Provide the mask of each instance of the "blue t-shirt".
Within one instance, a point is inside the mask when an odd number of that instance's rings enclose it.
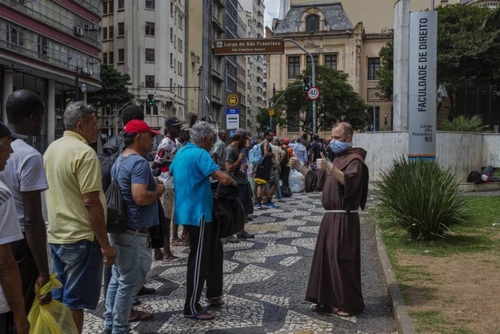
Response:
[[[188,143],[178,151],[169,169],[174,181],[175,195],[175,200],[174,221],[178,224],[200,226],[200,222],[203,216],[208,224],[212,220],[212,211],[213,201],[209,175],[220,169],[219,166],[214,162],[208,151],[192,143]]]
[[[111,173],[113,181],[118,176],[118,182],[123,200],[126,204],[129,226],[130,229],[147,228],[159,224],[159,216],[158,201],[146,206],[139,206],[133,201],[131,189],[132,184],[147,184],[149,192],[156,190],[156,182],[151,170],[149,163],[141,156],[133,154],[125,157],[120,155],[112,166]]]

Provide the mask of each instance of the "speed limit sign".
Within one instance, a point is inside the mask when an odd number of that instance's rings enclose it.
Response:
[[[315,100],[319,98],[320,96],[320,92],[318,88],[316,87],[310,87],[308,91],[307,90],[307,95],[308,99],[313,100]]]

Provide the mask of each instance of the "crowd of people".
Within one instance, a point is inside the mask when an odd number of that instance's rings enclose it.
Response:
[[[20,89],[11,94],[6,102],[8,126],[0,124],[0,333],[28,333],[29,325],[26,316],[35,298],[43,305],[55,299],[68,306],[79,334],[83,331],[84,309],[96,309],[103,284],[105,300],[105,333],[128,333],[131,322],[149,320],[154,314],[134,310],[137,295],[156,293],[145,285],[152,261],[176,262],[180,259],[171,252],[171,246],[188,245],[186,296],[183,313],[187,319],[210,320],[216,315],[199,302],[206,283],[205,299],[209,306],[217,307],[226,304],[223,295],[223,243],[255,238],[244,229],[255,209],[276,208],[274,199],[288,195],[290,169],[294,168],[304,175],[306,191],[322,191],[325,213],[320,227],[306,295],[313,311],[349,316],[362,312],[364,307],[361,289],[359,207],[364,208],[368,181],[364,150],[352,147],[353,130],[348,123],[337,123],[332,130],[332,139],[327,143],[314,134],[310,143],[307,136],[281,139],[269,130],[254,139],[244,128],[229,133],[201,120],[189,127],[176,117],[167,117],[162,140],[156,148],[154,138],[162,135],[145,123],[143,110],[136,105],[125,108],[122,115],[123,130],[97,152],[89,145],[95,141],[99,131],[94,109],[83,102],[69,103],[63,117],[65,131],[62,137],[50,144],[43,156],[25,141],[28,137],[40,134],[45,111],[42,101],[34,92]],[[213,191],[221,187],[235,187],[241,220],[236,233],[222,239],[213,217]],[[106,233],[106,191],[111,181],[117,182],[126,209],[127,227],[122,232]],[[62,286],[45,295],[36,295],[34,286],[47,284],[50,272],[57,272]],[[262,162],[251,164],[248,153],[255,144],[262,150]],[[48,224],[47,228],[42,215],[41,192],[45,192]],[[48,255],[52,258],[52,269],[48,265]]]

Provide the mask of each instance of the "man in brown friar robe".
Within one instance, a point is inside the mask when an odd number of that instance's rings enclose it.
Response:
[[[352,148],[352,141],[353,131],[350,124],[343,122],[335,124],[332,130],[332,140],[329,147],[335,154],[335,158],[332,163],[321,154],[321,158],[316,160],[318,171],[314,173],[303,166],[297,158],[291,158],[291,164],[305,176],[305,188],[307,192],[314,191],[322,191],[322,203],[325,213],[321,222],[314,253],[306,295],[306,300],[315,303],[310,307],[315,312],[326,312],[346,317],[361,313],[364,308],[364,303],[361,288],[360,244],[360,221],[358,213],[359,206],[363,209],[366,202],[368,185],[368,170],[364,162],[366,151],[360,148]]]

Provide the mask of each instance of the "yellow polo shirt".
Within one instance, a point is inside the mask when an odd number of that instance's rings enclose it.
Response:
[[[63,137],[50,144],[44,155],[44,165],[49,188],[45,193],[49,225],[48,230],[48,242],[56,244],[68,244],[83,240],[94,241],[94,234],[88,221],[82,195],[90,192],[99,191],[100,200],[103,206],[106,218],[106,202],[101,183],[101,168],[96,153],[82,136],[72,131],[65,131]]]

